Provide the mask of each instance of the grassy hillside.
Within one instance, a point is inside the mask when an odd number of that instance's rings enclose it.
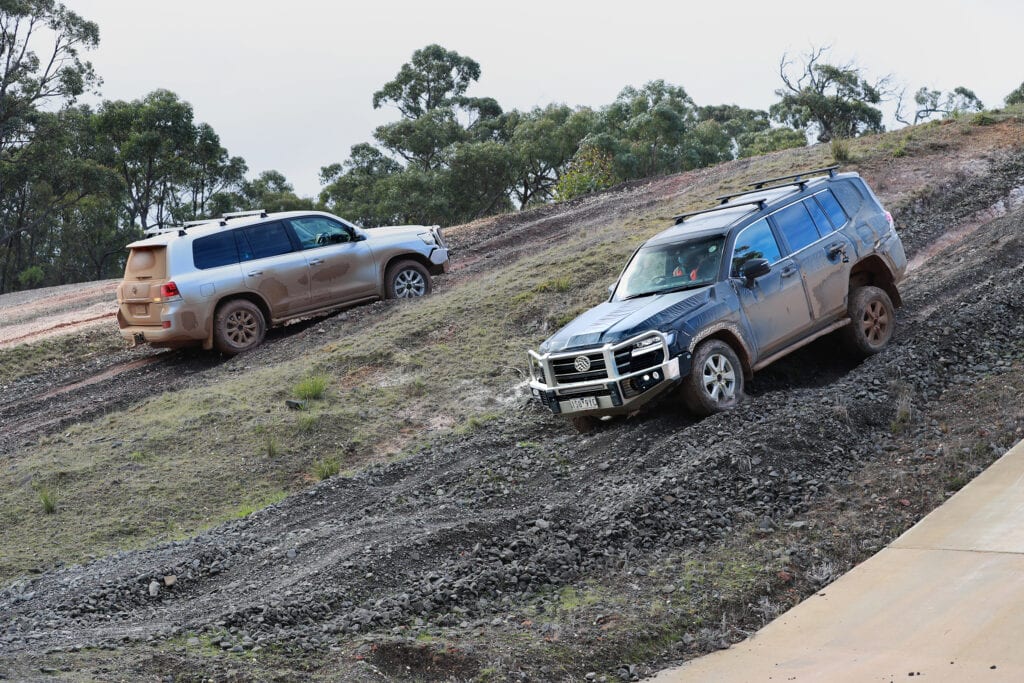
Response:
[[[843,149],[822,145],[745,160],[612,191],[558,206],[448,229],[455,259],[504,232],[520,235],[521,248],[458,270],[448,277],[434,297],[407,303],[381,303],[322,321],[299,332],[302,351],[281,361],[272,346],[228,361],[178,390],[163,393],[156,385],[151,398],[20,446],[0,472],[0,582],[62,562],[182,537],[281,499],[338,470],[341,474],[415,451],[425,443],[485,427],[495,415],[524,409],[521,389],[526,374],[525,352],[578,313],[600,301],[630,252],[645,238],[667,227],[675,213],[710,205],[714,197],[755,179],[831,164],[835,153],[848,158],[847,169],[861,170],[893,212],[908,209],[943,177],[938,169],[971,166],[965,159],[980,159],[1024,138],[1018,121],[988,123],[987,119],[932,125],[851,141]],[[308,381],[325,383],[325,391],[299,412],[284,405]],[[34,355],[29,346],[0,351],[1,377],[23,376],[11,368]],[[75,350],[49,342],[37,351],[48,359],[60,354],[73,361]],[[628,196],[646,196],[634,212],[614,208]],[[536,419],[554,430],[569,428],[538,412]],[[106,342],[90,343],[90,352]],[[45,500],[56,508],[46,513]]]

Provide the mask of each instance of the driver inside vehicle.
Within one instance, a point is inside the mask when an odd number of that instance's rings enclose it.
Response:
[[[686,278],[691,281],[712,279],[715,275],[714,271],[717,261],[715,254],[717,250],[717,244],[712,244],[706,246],[697,252],[680,253],[676,258],[677,264],[672,273],[673,278]]]

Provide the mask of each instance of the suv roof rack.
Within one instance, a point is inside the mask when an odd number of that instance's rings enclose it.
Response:
[[[756,189],[765,189],[764,186],[770,183],[786,180],[792,180],[792,182],[786,184],[805,184],[808,179],[803,177],[826,172],[830,178],[834,177],[836,170],[840,167],[839,163],[831,166],[799,172],[794,174],[765,179],[747,184]]]
[[[840,167],[837,165],[805,171],[795,174],[766,179],[746,184],[753,189],[718,196],[714,198],[724,204],[733,198],[788,187],[797,186],[802,190],[810,180],[818,176],[806,177],[827,172],[829,177],[834,177],[835,171]],[[777,182],[787,180],[791,182]],[[772,185],[768,183],[779,183]]]
[[[759,209],[763,209],[766,202],[765,198],[758,198],[729,204],[723,203],[717,206],[705,209],[680,214],[673,217],[676,224],[682,223],[687,218],[698,215],[709,213],[726,209],[734,208],[749,205],[757,205]]]
[[[229,220],[254,216],[258,216],[265,219],[268,215],[265,209],[261,209],[233,212],[221,214],[220,223],[221,227],[226,226]]]

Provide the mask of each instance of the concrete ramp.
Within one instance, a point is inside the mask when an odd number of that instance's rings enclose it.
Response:
[[[810,598],[788,611],[740,644],[660,673],[653,680],[666,682],[857,681],[948,681],[981,682],[1024,681],[1024,444],[1023,440],[955,495],[886,548]]]

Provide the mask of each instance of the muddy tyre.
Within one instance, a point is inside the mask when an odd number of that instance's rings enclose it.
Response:
[[[843,342],[850,351],[858,356],[865,357],[878,353],[886,347],[893,334],[895,327],[895,310],[890,298],[884,290],[873,286],[864,286],[856,289],[850,294],[848,307],[851,323],[841,329]]]
[[[430,294],[432,288],[430,275],[426,268],[416,261],[407,260],[395,263],[388,268],[385,279],[386,298],[393,299],[412,298],[425,296]]]
[[[266,331],[266,321],[260,308],[252,302],[244,299],[234,299],[220,306],[215,314],[213,335],[215,349],[227,355],[234,355],[248,351],[257,346],[263,341]]]
[[[713,339],[699,345],[694,353],[691,372],[684,380],[681,391],[683,401],[689,411],[697,416],[706,416],[735,407],[742,395],[744,379],[742,366],[734,350],[724,341]]]

